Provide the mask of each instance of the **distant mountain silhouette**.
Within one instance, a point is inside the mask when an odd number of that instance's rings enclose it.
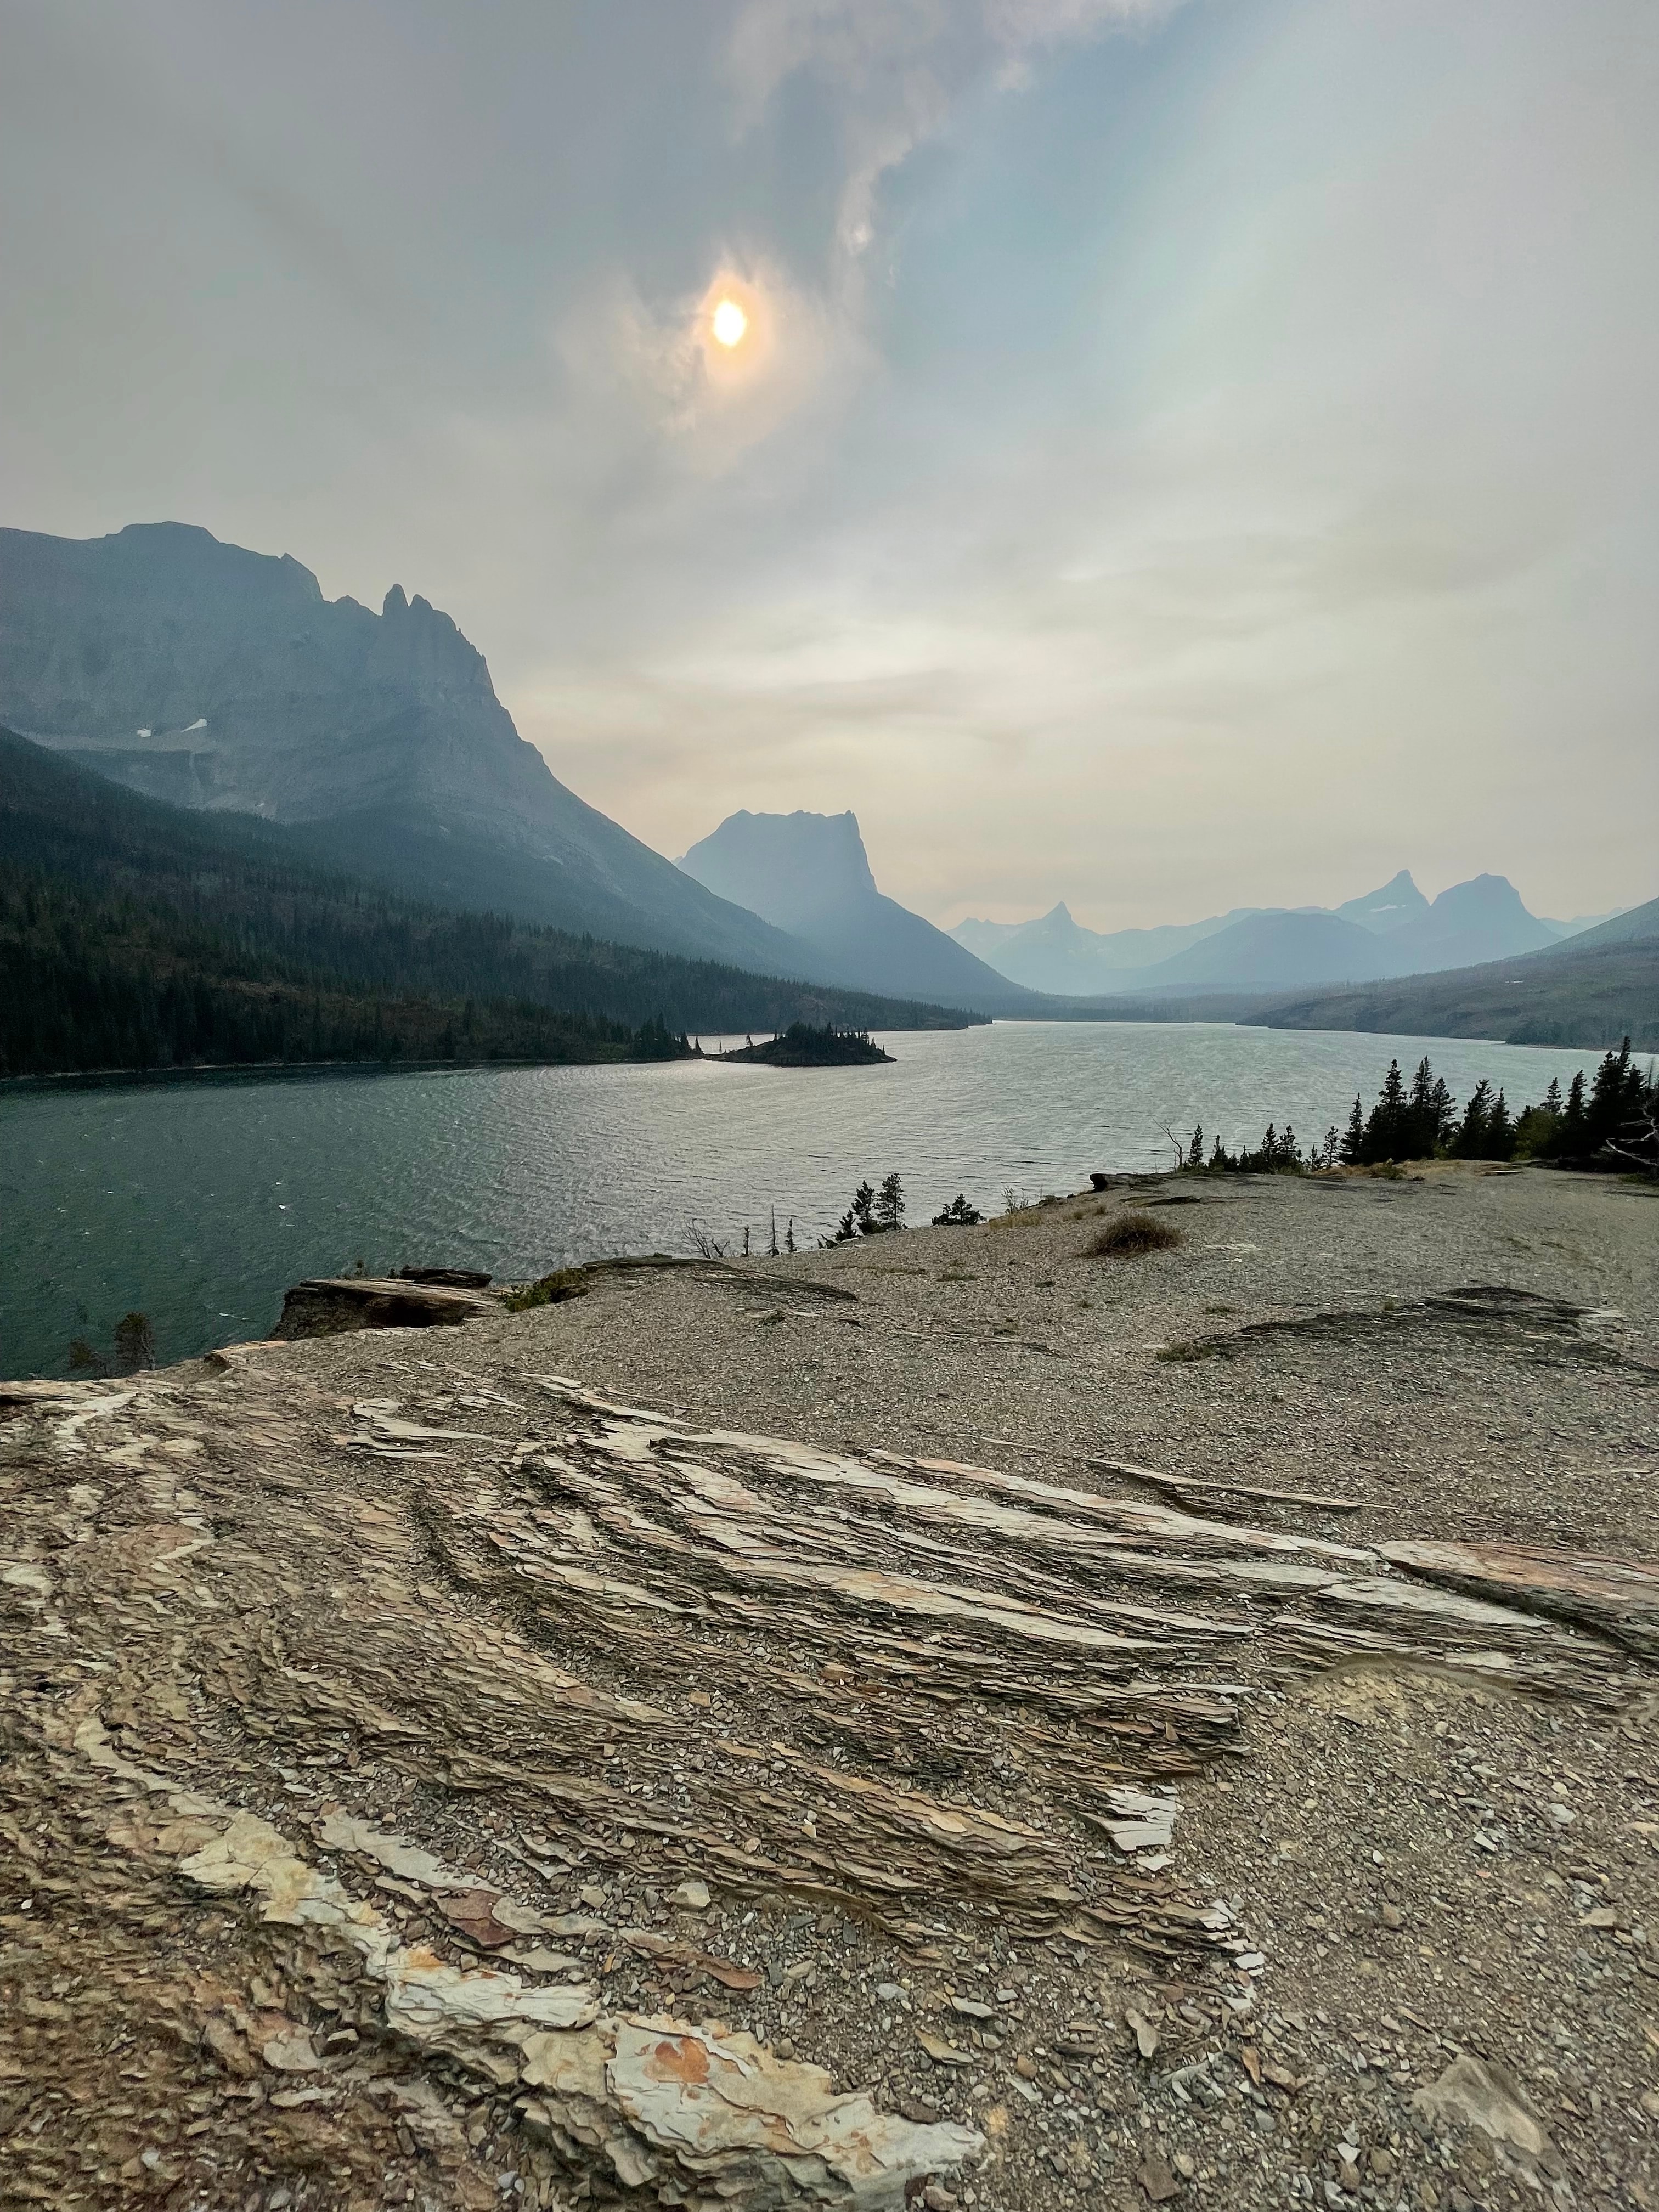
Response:
[[[1125,971],[1147,967],[1225,927],[1254,909],[1243,909],[1189,925],[1164,926],[1099,933],[1078,924],[1062,901],[1042,918],[1023,924],[1004,924],[967,919],[949,933],[957,941],[1006,976],[1034,991],[1085,996],[1123,990]]]
[[[1063,902],[1036,921],[1017,925],[964,921],[953,934],[1005,975],[1034,989],[1079,996],[1297,989],[1429,972],[1540,950],[1562,939],[1563,927],[1531,915],[1507,878],[1486,874],[1448,889],[1431,904],[1404,869],[1386,884],[1334,908],[1247,908],[1189,925],[1097,934],[1078,926]]]
[[[1599,1050],[1628,1035],[1641,1052],[1659,1050],[1659,897],[1565,939],[1532,951],[1435,973],[1418,974],[1353,989],[1303,994],[1237,1014],[1243,1022],[1271,1027],[1359,1030],[1413,1036],[1469,1036]]]
[[[1389,933],[1429,913],[1430,902],[1417,886],[1409,871],[1402,869],[1381,890],[1344,902],[1334,910],[1336,914],[1379,934]]]
[[[1399,973],[1389,945],[1372,931],[1334,914],[1285,912],[1254,915],[1137,975],[1135,988],[1162,993],[1211,989],[1286,989],[1336,980],[1358,981]]]
[[[678,866],[719,896],[749,908],[807,946],[837,982],[892,994],[925,997],[993,1013],[1036,1011],[1027,994],[932,924],[878,890],[854,813],[758,815],[744,811],[732,816],[680,858]]]
[[[162,522],[84,542],[0,529],[0,720],[135,791],[172,804],[309,826],[317,850],[333,862],[445,904],[483,908],[629,944],[719,959],[777,975],[811,973],[811,956],[754,915],[724,902],[559,783],[496,699],[485,662],[447,616],[394,585],[378,616],[349,598],[330,603],[301,563],[222,544],[204,529]]]
[[[1443,891],[1431,905],[1389,935],[1389,950],[1397,957],[1396,975],[1459,967],[1542,949],[1558,940],[1558,931],[1528,911],[1514,887],[1504,877],[1484,874]]]

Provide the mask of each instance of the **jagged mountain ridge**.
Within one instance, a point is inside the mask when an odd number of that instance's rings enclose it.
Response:
[[[1097,934],[1077,925],[1063,903],[1036,921],[1018,926],[965,921],[952,934],[1006,974],[1036,989],[1071,995],[1162,994],[1209,990],[1281,990],[1369,981],[1455,968],[1543,950],[1570,934],[1567,927],[1531,915],[1506,878],[1486,874],[1450,887],[1431,902],[1403,869],[1385,885],[1333,908],[1243,908],[1192,925]]]
[[[495,697],[486,663],[447,615],[394,585],[379,616],[348,597],[331,603],[301,562],[224,544],[197,526],[161,522],[82,541],[0,529],[0,722],[149,797],[197,809],[246,813],[310,828],[333,859],[411,893],[654,949],[716,958],[769,974],[823,976],[805,949],[750,914],[721,901],[561,784]]]
[[[1040,1011],[1030,994],[931,923],[878,891],[853,812],[831,817],[799,811],[785,817],[741,811],[682,855],[677,865],[722,898],[741,902],[805,944],[847,983],[1006,1014]]]

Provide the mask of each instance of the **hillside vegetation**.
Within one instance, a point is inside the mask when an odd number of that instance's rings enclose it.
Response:
[[[561,1061],[663,1056],[685,1030],[780,1028],[799,1019],[857,1028],[958,1025],[966,1017],[577,937],[485,914],[456,914],[416,903],[307,860],[291,831],[248,817],[190,812],[137,797],[12,734],[0,732],[0,1068],[3,1075],[275,1061],[523,1059]]]
[[[1251,1025],[1416,1035],[1480,1037],[1509,1042],[1593,1048],[1628,1036],[1637,1051],[1659,1051],[1659,899],[1588,933],[1542,951],[1449,971],[1286,998],[1238,1014],[1239,1019]]]

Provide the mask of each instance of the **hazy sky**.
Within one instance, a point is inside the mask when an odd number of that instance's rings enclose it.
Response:
[[[1537,912],[1592,911],[1659,892],[1659,7],[1650,0],[0,0],[0,521],[76,536],[168,516],[306,562],[331,595],[422,590],[487,653],[501,696],[563,780],[671,854],[736,808],[857,810],[882,886],[940,921],[1037,913],[1061,896],[1097,927],[1183,918],[1237,903],[1340,900],[1410,865],[1427,891],[1486,867],[1510,875]],[[729,355],[709,335],[710,309],[729,293],[751,319]]]

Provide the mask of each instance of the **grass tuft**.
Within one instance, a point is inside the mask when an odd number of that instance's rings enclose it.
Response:
[[[1099,1230],[1085,1248],[1085,1257],[1130,1257],[1170,1249],[1184,1242],[1181,1230],[1143,1210],[1121,1212]]]

